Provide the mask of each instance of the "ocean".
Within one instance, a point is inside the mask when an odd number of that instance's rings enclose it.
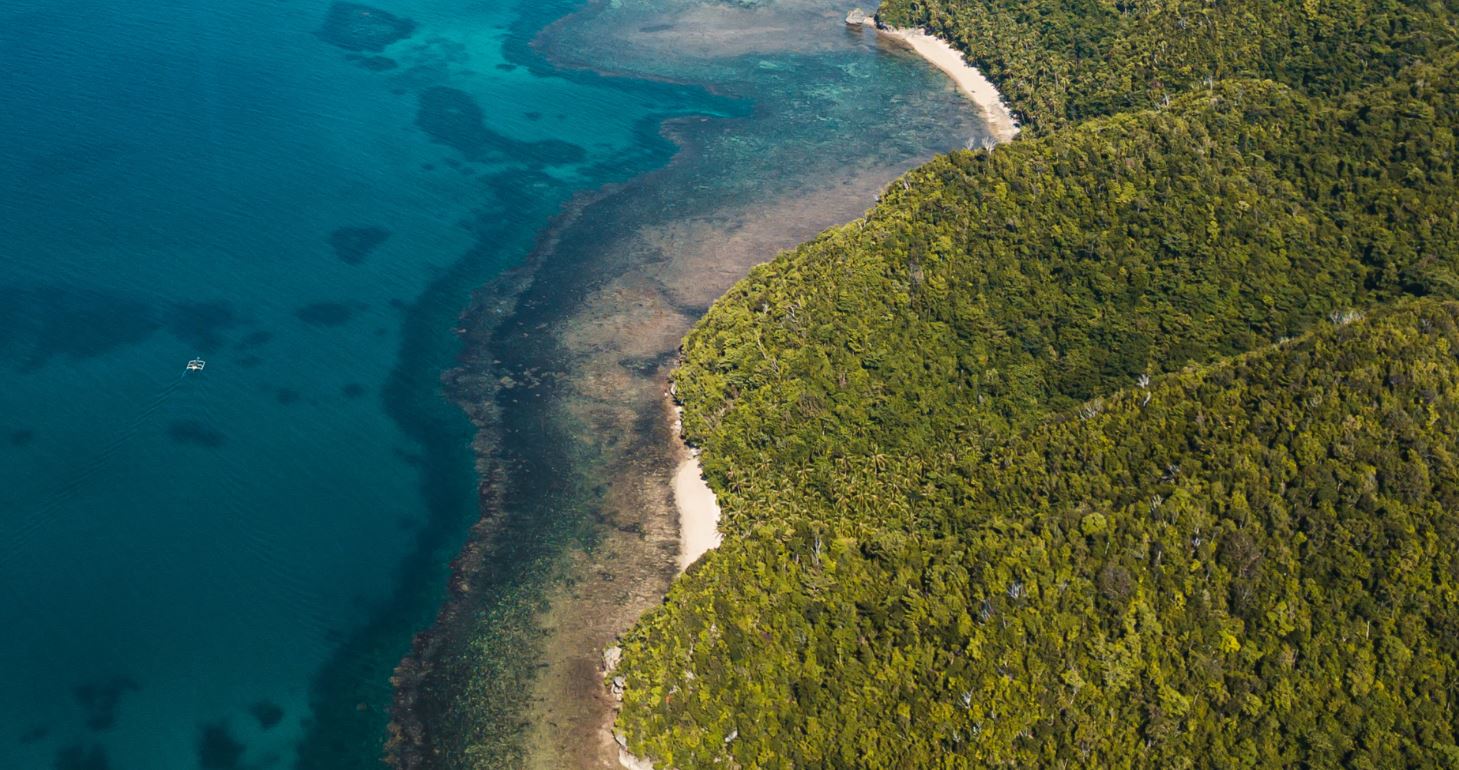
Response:
[[[622,184],[565,235],[572,258],[541,259],[527,314],[547,325],[577,304],[615,235],[708,216],[804,194],[808,178],[875,156],[877,174],[961,145],[980,129],[956,94],[930,67],[834,25],[806,35],[788,27],[748,45],[731,34],[683,38],[664,48],[609,32],[694,30],[695,13],[774,18],[776,3],[613,2],[587,9],[578,1],[402,0],[378,6],[291,0],[0,0],[0,390],[0,665],[0,767],[70,770],[369,767],[381,756],[391,700],[390,673],[443,601],[449,565],[479,513],[473,426],[440,384],[462,353],[458,332],[473,292],[540,253],[542,232],[574,197]],[[566,525],[506,526],[498,537],[524,540],[494,553],[493,580],[508,583],[543,553],[592,540],[593,522],[557,511]],[[785,2],[797,21],[835,19],[835,3]],[[545,432],[496,438],[530,447],[516,471],[529,478]],[[837,220],[804,219],[804,236]],[[685,300],[686,319],[713,297]],[[540,656],[505,644],[494,655]],[[871,203],[859,187],[847,212]]]

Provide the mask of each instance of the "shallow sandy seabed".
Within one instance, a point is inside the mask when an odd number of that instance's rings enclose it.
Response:
[[[651,69],[653,60],[669,57],[693,56],[707,59],[728,58],[757,53],[815,53],[836,49],[841,43],[831,36],[807,31],[844,28],[844,17],[850,7],[823,0],[781,0],[750,6],[712,0],[669,3],[629,1],[604,5],[602,18],[610,23],[593,29],[596,36],[606,39],[636,66]]]
[[[559,343],[580,357],[569,380],[576,417],[590,427],[590,438],[624,454],[608,462],[619,465],[605,500],[605,516],[613,525],[595,553],[577,555],[580,574],[592,575],[555,595],[542,622],[552,635],[546,665],[535,683],[531,766],[537,768],[617,768],[617,748],[610,731],[614,703],[603,688],[602,652],[646,610],[660,602],[680,564],[679,527],[672,497],[673,479],[684,461],[670,428],[676,418],[664,395],[669,362],[647,375],[623,363],[672,353],[702,309],[758,263],[817,234],[827,227],[856,218],[900,167],[870,165],[846,170],[846,177],[824,179],[813,192],[720,213],[712,219],[686,219],[640,230],[612,243],[604,257],[627,267],[586,298],[572,319],[556,333]],[[656,449],[615,438],[634,434],[644,414],[654,414],[661,426]],[[659,256],[643,265],[645,250]]]

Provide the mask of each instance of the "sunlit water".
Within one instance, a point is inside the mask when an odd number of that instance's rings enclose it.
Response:
[[[521,261],[550,217],[573,195],[665,165],[674,151],[657,126],[675,114],[733,118],[709,140],[696,185],[679,184],[674,199],[696,215],[765,190],[787,195],[795,175],[825,168],[825,153],[887,153],[906,160],[960,144],[969,126],[963,106],[934,72],[843,30],[765,42],[777,51],[686,49],[672,55],[604,33],[600,15],[559,33],[551,64],[528,45],[541,28],[578,7],[576,2],[393,0],[382,7],[275,0],[0,0],[0,364],[0,666],[0,768],[152,770],[247,767],[357,768],[379,755],[392,667],[440,601],[447,563],[477,511],[468,423],[441,395],[438,377],[457,355],[453,326],[472,289]],[[612,23],[634,32],[695,3],[629,4]],[[628,202],[604,229],[664,220],[665,206]],[[819,161],[777,160],[775,179],[757,162],[776,142],[822,155]],[[203,372],[183,374],[192,356],[208,361]],[[595,75],[595,70],[638,73],[646,78]]]

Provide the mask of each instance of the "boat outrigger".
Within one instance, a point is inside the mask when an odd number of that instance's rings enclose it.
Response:
[[[186,367],[186,371],[192,372],[193,371],[202,371],[207,363],[202,358],[194,358],[187,363]]]

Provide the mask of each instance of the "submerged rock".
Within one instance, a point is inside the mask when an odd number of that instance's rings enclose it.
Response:
[[[337,2],[331,5],[321,28],[316,34],[322,40],[345,50],[356,51],[380,52],[393,43],[411,36],[415,31],[416,23],[409,19],[396,16],[384,10],[361,4]]]
[[[65,747],[58,753],[53,764],[54,770],[109,770],[110,764],[104,748],[99,745],[83,746],[78,744]]]
[[[330,235],[328,240],[336,255],[343,262],[353,265],[361,264],[373,251],[390,237],[390,231],[384,228],[375,226],[366,226],[362,227],[341,227],[334,230]]]
[[[250,712],[257,722],[261,729],[267,730],[272,728],[280,723],[284,715],[283,708],[273,702],[261,701],[250,707]]]
[[[100,731],[110,729],[115,725],[118,707],[122,698],[125,694],[139,689],[138,683],[127,677],[117,676],[104,681],[82,684],[74,689],[73,693],[86,715],[86,723],[88,728],[94,731]]]
[[[560,140],[547,140],[528,142],[514,140],[487,127],[485,112],[471,95],[459,89],[445,86],[435,86],[421,91],[415,124],[434,141],[454,148],[468,161],[478,162],[501,158],[508,158],[533,165],[557,165],[580,162],[586,158],[586,152],[582,147]],[[448,166],[454,163],[448,158]]]
[[[854,8],[846,15],[845,22],[847,25],[858,26],[862,26],[866,24],[868,17],[864,10],[860,8]]]
[[[321,301],[298,308],[294,313],[297,318],[305,323],[312,325],[330,327],[342,325],[352,318],[354,309],[345,303]]]
[[[397,68],[399,65],[397,61],[391,58],[379,55],[365,56],[351,54],[347,58],[351,61],[368,70],[377,72],[386,71]]]
[[[197,747],[199,767],[209,770],[234,770],[240,766],[246,747],[232,736],[226,724],[220,722],[202,725]]]

